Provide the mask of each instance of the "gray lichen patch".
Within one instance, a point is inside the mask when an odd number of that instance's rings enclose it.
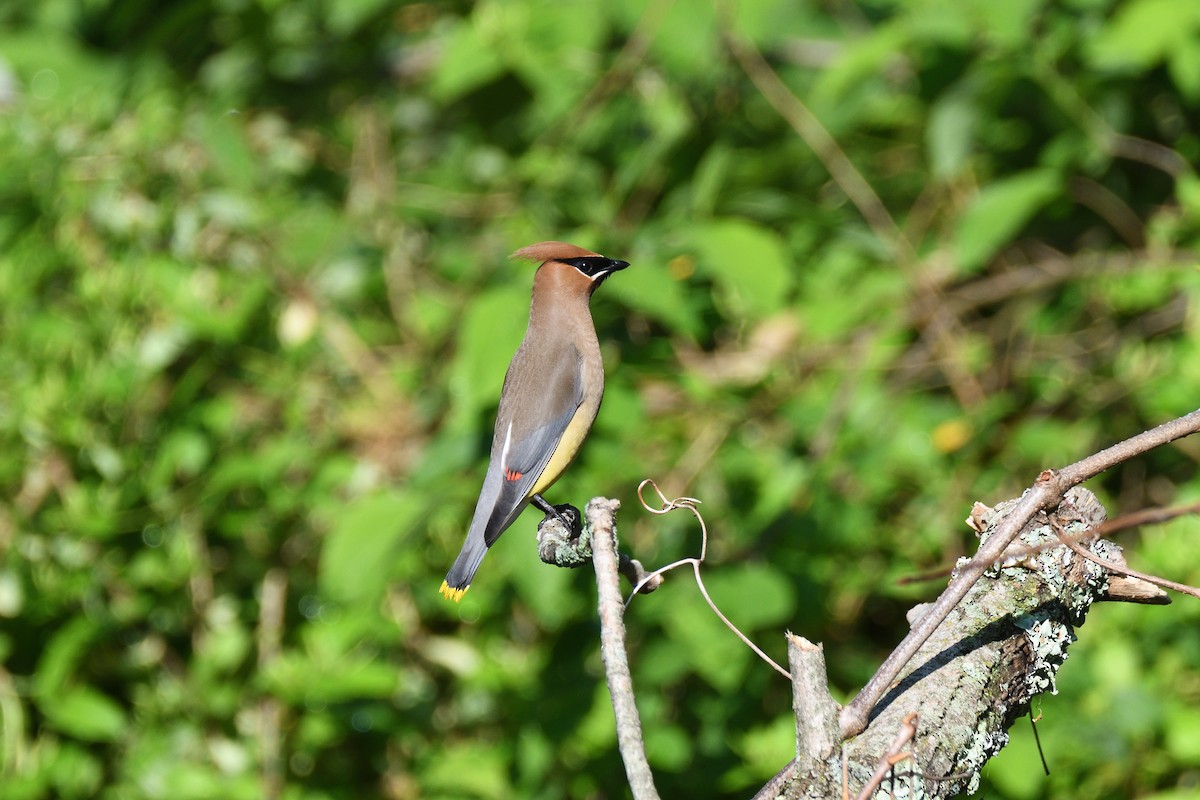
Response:
[[[1056,673],[1068,657],[1068,647],[1075,641],[1076,637],[1071,627],[1046,613],[1036,612],[1016,618],[1015,625],[1024,632],[1032,655],[1026,674],[1026,684],[1030,698],[1042,692],[1057,694],[1055,679]]]
[[[969,772],[970,776],[967,781],[966,794],[974,794],[978,789],[981,781],[982,769],[987,762],[1008,744],[1009,738],[1007,732],[994,730],[986,720],[981,720],[978,725],[960,760],[960,772]]]

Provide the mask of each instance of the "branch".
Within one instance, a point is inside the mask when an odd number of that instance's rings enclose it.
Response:
[[[906,665],[980,578],[1003,554],[1022,529],[1037,512],[1054,508],[1069,489],[1098,474],[1137,455],[1200,430],[1200,409],[1189,414],[1128,439],[1058,471],[1045,470],[1009,511],[1008,515],[982,544],[976,556],[962,566],[945,591],[889,656],[855,699],[843,709],[840,719],[842,737],[851,738],[866,729],[871,711]]]
[[[1105,598],[1108,576],[1103,569],[1059,545],[1016,563],[1005,563],[988,570],[917,652],[872,711],[869,727],[808,771],[798,770],[794,760],[771,782],[772,792],[761,798],[850,798],[862,796],[865,787],[876,786],[873,796],[922,797],[932,800],[961,796],[978,790],[982,767],[1007,743],[1007,730],[1014,720],[1026,713],[1034,696],[1053,690],[1057,674],[1092,604]],[[1042,514],[1022,527],[1019,536],[1025,546],[1057,541],[1054,525],[1064,526],[1071,535],[1098,526],[1106,513],[1093,494],[1074,486],[1050,514]],[[1025,500],[1017,498],[980,512],[979,525],[989,543],[1017,515]],[[1119,559],[1119,547],[1107,540],[1093,540],[1088,549],[1108,562]],[[920,712],[921,726],[912,737],[912,712]],[[928,619],[929,613],[920,607],[909,616]],[[911,758],[911,767],[891,769],[901,761]]]
[[[796,722],[797,756],[755,794],[754,800],[773,800],[783,794],[788,783],[794,780],[797,775],[818,771],[838,746],[837,705],[829,692],[823,645],[812,643],[802,637],[787,633],[789,665],[793,688],[793,710]]]
[[[598,593],[598,605],[601,628],[601,652],[615,714],[619,747],[634,800],[657,800],[659,796],[655,788],[651,771],[646,759],[640,724],[625,647],[624,606],[619,583],[615,514],[621,503],[615,499],[595,498],[588,503],[585,512],[587,527],[591,534]]]
[[[1183,516],[1200,514],[1200,501],[1186,505],[1163,508],[1150,508],[1124,514],[1116,518],[1107,520],[1094,530],[1087,530],[1067,538],[1073,542],[1107,537],[1113,534],[1147,525],[1164,523]],[[1152,576],[1144,580],[1132,572],[1125,563],[1116,563],[1109,571],[1116,573],[1109,578],[1109,596],[1105,598],[1112,601],[1169,605],[1170,597],[1155,584],[1162,580]],[[950,576],[956,566],[952,564],[897,578],[896,585],[901,586],[924,582]],[[1012,564],[1061,543],[1048,541],[1036,546],[1012,547],[1005,551],[1005,564]],[[977,502],[967,522],[976,532],[983,529],[978,520],[979,516],[990,511],[986,505]]]
[[[789,663],[793,686],[793,708],[796,720],[797,736],[797,768],[805,772],[814,769],[832,753],[839,743],[837,721],[838,706],[829,692],[823,646],[789,633],[787,636]]]
[[[1152,585],[1171,589],[1200,599],[1200,588],[1187,585],[1131,569],[1125,564],[1102,559],[1086,550],[1072,537],[1056,524],[1054,530],[1060,542],[1068,547],[1073,551],[1096,564],[1108,572],[1147,583]]]
[[[287,574],[283,569],[276,567],[269,570],[264,577],[260,592],[260,612],[257,636],[258,652],[258,669],[263,672],[270,668],[280,655],[288,586]],[[281,755],[283,738],[281,733],[285,722],[285,706],[276,696],[266,695],[259,702],[259,745],[261,753],[261,796],[266,800],[276,800],[282,796],[284,787],[284,767]]]

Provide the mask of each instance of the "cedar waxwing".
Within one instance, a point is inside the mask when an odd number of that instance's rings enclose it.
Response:
[[[486,552],[531,501],[546,514],[556,513],[540,494],[558,479],[573,459],[598,414],[603,392],[603,363],[589,308],[591,294],[611,273],[628,267],[628,262],[608,258],[567,243],[552,241],[530,245],[514,252],[513,257],[542,262],[535,275],[529,323],[525,336],[507,370],[500,396],[489,465],[465,543],[442,584],[441,594],[458,602],[467,590]]]

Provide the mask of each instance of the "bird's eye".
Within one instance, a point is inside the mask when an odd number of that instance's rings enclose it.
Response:
[[[567,259],[558,259],[560,262],[574,267],[587,276],[594,277],[609,272],[621,269],[628,266],[627,262],[614,260],[603,257],[582,257]]]

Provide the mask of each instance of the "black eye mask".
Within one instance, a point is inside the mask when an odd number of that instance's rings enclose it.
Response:
[[[588,257],[561,259],[554,260],[572,266],[590,278],[604,277],[608,273],[614,272],[628,267],[629,263],[625,261],[612,259],[600,256]]]

